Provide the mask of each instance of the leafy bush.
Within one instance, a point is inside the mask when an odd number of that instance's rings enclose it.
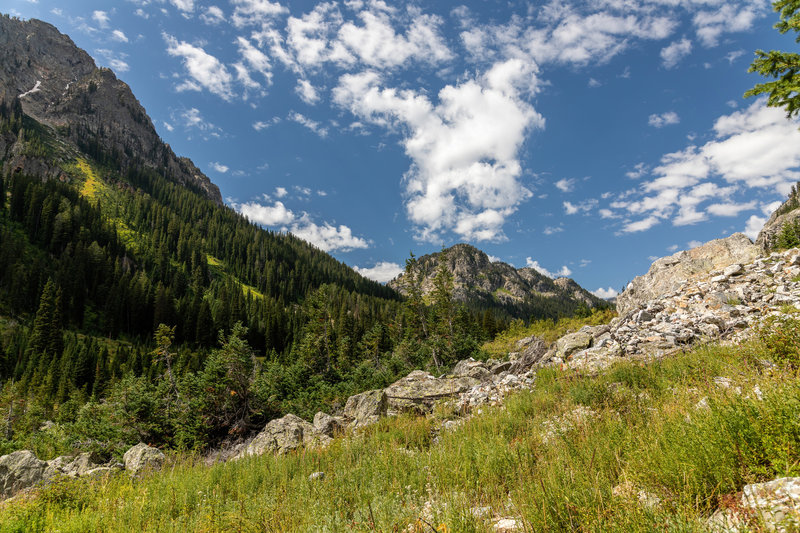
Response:
[[[764,345],[764,351],[771,359],[780,364],[786,365],[795,369],[800,368],[800,320],[796,316],[784,315],[769,316],[755,331],[759,339]]]

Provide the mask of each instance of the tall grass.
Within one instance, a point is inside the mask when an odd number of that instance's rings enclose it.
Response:
[[[63,481],[0,507],[0,532],[15,531],[360,531],[492,531],[492,519],[513,516],[529,531],[699,531],[712,511],[746,483],[800,474],[800,385],[792,369],[764,371],[752,362],[765,354],[762,344],[740,348],[705,347],[646,365],[628,361],[592,378],[554,369],[540,370],[534,389],[509,397],[503,406],[487,408],[453,431],[439,431],[439,423],[450,411],[440,408],[432,418],[405,416],[385,420],[352,437],[338,439],[326,450],[309,450],[283,457],[264,456],[207,467],[192,457],[174,457],[167,469],[135,480],[123,474],[95,481]],[[713,380],[722,375],[733,382],[727,389]],[[326,472],[323,480],[309,480],[310,473]]]

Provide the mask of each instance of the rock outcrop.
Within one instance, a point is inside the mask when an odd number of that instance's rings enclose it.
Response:
[[[758,257],[760,250],[744,234],[738,233],[724,239],[713,240],[690,250],[678,252],[670,256],[656,260],[645,275],[635,278],[617,298],[617,311],[621,316],[634,309],[673,292],[686,282],[703,276],[714,270],[722,270],[730,265],[750,263]]]
[[[332,416],[323,412],[318,412],[315,416],[313,422],[314,431],[319,434],[332,438],[343,432],[346,426],[344,419],[342,417]]]
[[[349,397],[344,408],[344,416],[349,422],[349,427],[354,429],[366,426],[377,422],[381,417],[386,416],[388,407],[388,401],[386,393],[382,390],[373,390]]]
[[[324,439],[329,441],[330,437],[326,437],[317,432],[312,424],[293,414],[288,414],[281,418],[270,421],[265,427],[245,448],[236,458],[269,453],[282,455],[306,447],[312,446]]]
[[[467,366],[462,363],[457,364],[457,370],[468,375],[451,375],[438,378],[427,372],[419,370],[413,371],[407,376],[395,382],[384,390],[388,401],[388,414],[410,411],[422,414],[426,414],[431,412],[436,402],[444,399],[453,398],[479,384],[490,375],[489,370],[482,364]]]
[[[44,485],[58,477],[92,477],[108,475],[121,469],[122,465],[115,463],[105,463],[97,454],[86,452],[73,456],[61,456],[48,461],[39,460],[31,450],[20,450],[0,457],[0,501],[32,488]]]
[[[132,476],[148,470],[159,470],[165,461],[165,455],[159,450],[143,443],[139,443],[125,452],[123,459],[125,468]]]
[[[47,463],[38,459],[31,450],[20,450],[4,456],[0,457],[0,499],[6,499],[25,489],[32,487],[46,480],[45,472],[49,469]]]
[[[797,183],[792,189],[787,199],[771,215],[760,231],[756,239],[755,243],[764,253],[768,253],[777,245],[778,238],[786,224],[797,224],[800,219],[800,191]]]
[[[769,482],[747,485],[744,488],[737,506],[716,512],[708,521],[709,530],[721,533],[728,533],[753,531],[752,526],[759,526],[763,525],[766,531],[787,532],[800,530],[800,478],[780,478]]]

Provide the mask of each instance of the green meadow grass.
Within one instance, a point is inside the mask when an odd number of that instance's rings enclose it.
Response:
[[[492,531],[492,518],[513,517],[522,521],[526,531],[703,531],[705,518],[746,484],[800,474],[800,383],[794,370],[777,366],[766,371],[758,361],[771,353],[762,343],[736,347],[708,346],[648,364],[624,362],[595,377],[556,369],[540,369],[534,389],[510,396],[502,406],[487,407],[453,431],[437,431],[442,420],[453,417],[452,409],[442,406],[430,417],[402,416],[386,419],[353,436],[337,439],[325,450],[306,450],[292,455],[255,457],[208,467],[192,456],[173,456],[163,470],[135,480],[123,473],[101,480],[65,480],[0,506],[0,532],[24,531],[101,532],[157,531],[161,533],[192,531],[364,531],[473,532]],[[659,499],[657,506],[639,502],[638,491]],[[733,383],[728,389],[715,383],[714,377],[726,377]],[[324,471],[325,479],[309,481],[310,473]],[[613,488],[627,485],[631,490],[615,495]],[[577,408],[585,415],[576,419]]]

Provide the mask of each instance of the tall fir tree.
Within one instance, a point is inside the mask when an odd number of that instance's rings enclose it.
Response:
[[[61,309],[61,294],[51,277],[46,283],[41,295],[28,346],[28,367],[25,375],[29,377],[38,370],[42,378],[49,370],[53,359],[61,355],[63,348],[63,327]]]

